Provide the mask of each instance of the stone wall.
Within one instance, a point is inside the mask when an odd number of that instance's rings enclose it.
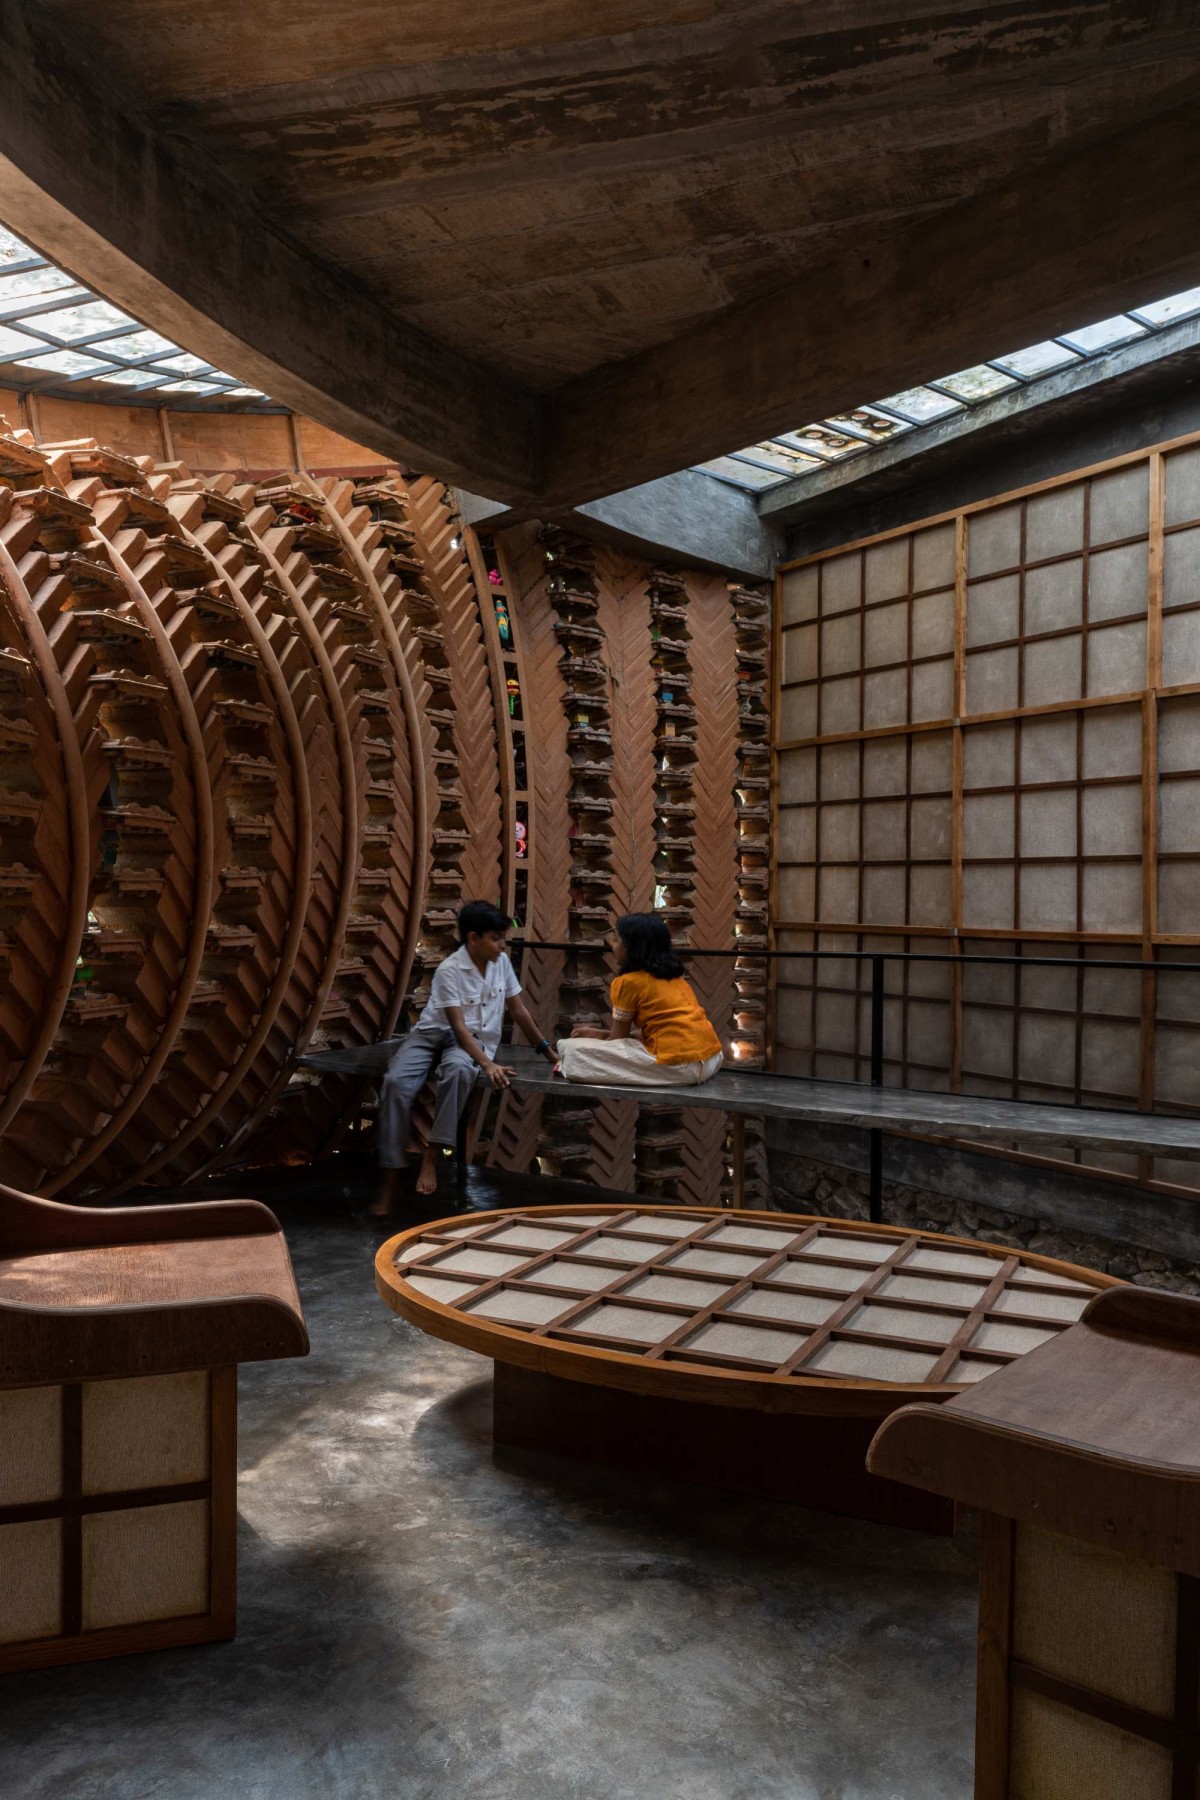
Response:
[[[1097,1235],[1028,1212],[986,1206],[975,1199],[895,1181],[884,1180],[883,1217],[885,1223],[968,1237],[1073,1262],[1143,1285],[1187,1293],[1200,1293],[1200,1245],[1193,1259]],[[769,1146],[770,1209],[856,1219],[868,1217],[866,1172],[794,1153],[774,1142]]]

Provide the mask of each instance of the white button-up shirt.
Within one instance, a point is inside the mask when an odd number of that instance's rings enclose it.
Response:
[[[461,1007],[467,1028],[483,1047],[489,1058],[494,1058],[502,1031],[506,1001],[522,991],[508,954],[503,953],[479,972],[465,945],[444,960],[434,972],[429,999],[416,1025],[415,1030],[449,1030],[446,1007]]]

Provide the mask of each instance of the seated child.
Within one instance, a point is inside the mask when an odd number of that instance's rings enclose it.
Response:
[[[667,922],[655,913],[627,915],[618,921],[615,949],[620,970],[610,987],[613,1021],[609,1029],[581,1026],[557,1045],[561,1074],[569,1081],[634,1085],[695,1085],[709,1080],[723,1064],[721,1043],[685,977],[682,963],[672,947]],[[630,1035],[635,1026],[641,1031],[640,1041]]]
[[[428,1004],[390,1062],[380,1089],[378,1120],[379,1161],[386,1175],[372,1215],[384,1217],[393,1202],[399,1171],[405,1167],[413,1106],[431,1071],[437,1069],[434,1122],[416,1181],[416,1191],[424,1196],[436,1192],[438,1151],[455,1145],[461,1115],[474,1088],[484,1077],[496,1089],[507,1087],[511,1072],[495,1062],[506,1007],[525,1035],[553,1062],[552,1049],[533,1021],[505,947],[509,921],[497,907],[483,900],[464,904],[457,918],[460,947],[435,970]]]

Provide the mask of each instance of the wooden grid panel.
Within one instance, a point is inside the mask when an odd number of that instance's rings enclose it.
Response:
[[[0,1671],[33,1668],[234,1636],[236,1600],[236,1369],[227,1369],[0,1392],[0,1432],[5,1472],[0,1489]]]
[[[1142,842],[1143,838],[1142,708],[1134,704],[1022,717],[965,730],[962,735],[962,924],[966,927],[1087,935],[1103,934],[1140,939],[1143,928]]]
[[[952,525],[942,524],[921,532],[897,536],[792,570],[781,578],[780,599],[782,628],[778,735],[785,741],[888,728],[925,721],[948,719],[954,715],[955,587],[955,533]]]
[[[1152,1566],[1075,1539],[984,1513],[981,1534],[979,1689],[976,1742],[979,1800],[1009,1800],[1019,1794],[1083,1792],[1117,1800],[1135,1794],[1148,1800],[1193,1800],[1200,1786],[1200,1584],[1191,1576]]]
[[[774,925],[800,931],[798,942],[864,944],[863,929],[894,946],[1037,952],[1172,960],[1200,943],[1195,820],[1200,792],[1200,442],[1193,436],[784,568],[778,578],[780,664],[775,731],[780,806]],[[1132,978],[1113,971],[1114,996],[1098,1001],[1100,973],[1020,971],[1011,1001],[970,997],[954,975],[946,1063],[918,1083],[1048,1098],[1094,1094],[1100,1104],[1189,1110],[1196,1102],[1189,976],[1144,976],[1135,1010]],[[906,630],[909,677],[945,654],[945,595],[953,594],[951,702],[940,717],[900,695],[899,664],[879,660],[888,632],[897,646]],[[781,995],[804,1029],[779,1024],[788,1067],[810,1066],[830,1047],[791,989],[819,990],[781,970]],[[1185,1165],[1074,1153],[1077,1164],[1194,1191],[1195,1173]],[[839,1055],[863,1060],[845,1002],[825,1001],[827,1013],[841,1012]],[[909,771],[940,761],[938,786],[920,793]],[[894,1079],[896,1030],[889,1007],[888,1079]],[[894,769],[894,792],[868,770]]]
[[[790,954],[777,973],[774,1001],[775,1068],[779,1073],[843,1081],[870,1080],[871,1018],[871,966],[851,959],[822,960],[805,952],[882,951],[950,952],[950,939],[877,937],[863,932],[850,937],[832,933],[780,932],[775,947]],[[891,962],[884,967],[883,1078],[885,1085],[943,1091],[948,1087],[954,1051],[954,976],[946,965]]]
[[[918,1233],[856,1231],[831,1220],[742,1219],[720,1212],[538,1209],[534,1213],[497,1215],[466,1223],[449,1220],[404,1237],[394,1263],[406,1287],[477,1322],[523,1330],[543,1341],[621,1351],[657,1363],[762,1371],[786,1379],[806,1376],[919,1386],[966,1386],[1050,1339],[1079,1317],[1096,1287],[1084,1272],[1042,1268],[1017,1256]]]
[[[954,754],[950,731],[840,741],[791,751],[781,766],[777,826],[777,916],[789,922],[817,920],[830,925],[909,925],[925,930],[949,928],[953,909],[952,823],[954,803]]]
[[[1140,692],[1146,684],[1150,571],[1150,463],[1144,458],[1110,472],[1064,484],[970,515],[967,520],[966,713],[1008,714],[1027,706],[1043,706]]]

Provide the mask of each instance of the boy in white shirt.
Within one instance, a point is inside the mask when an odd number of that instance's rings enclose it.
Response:
[[[389,1065],[380,1089],[378,1123],[379,1158],[385,1177],[372,1214],[384,1217],[394,1200],[399,1173],[405,1166],[413,1105],[436,1064],[437,1072],[434,1120],[416,1182],[416,1192],[428,1196],[437,1190],[437,1159],[441,1148],[454,1146],[461,1116],[475,1085],[484,1077],[498,1090],[508,1086],[511,1072],[495,1061],[506,1008],[529,1040],[553,1063],[553,1048],[533,1021],[505,947],[509,922],[499,908],[483,900],[466,903],[458,914],[459,949],[444,960],[435,971],[428,1003]]]

